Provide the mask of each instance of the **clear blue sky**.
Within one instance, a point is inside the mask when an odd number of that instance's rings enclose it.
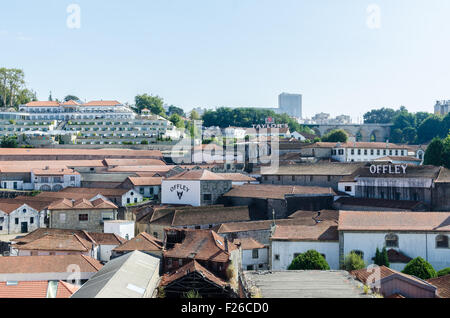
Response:
[[[223,0],[71,0],[18,0],[2,2],[0,13],[0,66],[24,68],[28,87],[37,91],[39,99],[46,100],[51,89],[55,98],[61,98],[70,93],[85,99],[117,99],[123,102],[132,102],[137,93],[159,94],[169,104],[180,106],[188,110],[196,106],[208,107],[223,106],[277,106],[277,94],[284,92],[303,93],[305,114],[309,116],[322,111],[335,115],[342,113],[360,117],[367,109],[384,106],[397,108],[402,104],[412,111],[432,111],[436,99],[450,99],[450,0]],[[67,5],[77,3],[81,8],[81,29],[70,29],[66,27]],[[367,7],[373,3],[380,6],[381,29],[370,29],[366,23],[368,18]]]

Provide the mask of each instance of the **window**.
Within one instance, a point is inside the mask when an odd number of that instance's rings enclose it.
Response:
[[[249,271],[253,270],[253,265],[247,265],[247,271]]]
[[[327,176],[327,181],[330,182],[331,180],[331,176]]]
[[[355,153],[355,149],[351,149],[351,155],[354,155]]]
[[[385,238],[385,243],[386,247],[397,247],[399,246],[398,241],[398,236],[394,234],[387,234]]]
[[[144,194],[144,187],[140,187],[139,190],[140,194]]]
[[[48,183],[48,177],[41,177],[41,183]]]
[[[295,181],[295,176],[292,176],[292,181]]]
[[[367,149],[364,149],[364,155],[367,155],[368,153]]]
[[[258,259],[259,257],[259,250],[257,249],[253,249],[252,252],[252,258],[254,259]]]
[[[344,154],[344,150],[343,149],[339,149],[338,153],[339,155],[343,155]]]
[[[4,217],[0,217],[0,223],[3,223],[4,221]]]
[[[157,232],[153,232],[153,236],[156,238],[158,238],[158,233]]]
[[[34,217],[30,217],[30,224],[34,224]]]
[[[335,155],[337,154],[337,151],[334,149],[333,148],[332,154]]]
[[[70,181],[74,182],[75,180],[75,176],[70,176]]]
[[[88,214],[79,214],[79,221],[88,221]]]
[[[134,203],[137,203],[138,201],[138,199],[136,198],[134,198]]]
[[[448,236],[444,235],[438,235],[436,238],[436,247],[439,248],[449,248],[449,241]]]
[[[345,186],[345,192],[351,192],[352,190],[352,186]]]
[[[314,178],[312,177],[314,176],[310,176],[310,182],[312,182]]]
[[[25,213],[28,211],[25,209],[23,209],[22,212]]]
[[[275,260],[280,260],[280,255],[278,254],[275,255]]]
[[[200,228],[201,230],[201,226],[195,226],[195,229],[199,230]]]
[[[380,150],[378,148],[377,153],[378,157],[380,154]]]
[[[277,180],[280,181],[281,181],[281,176],[277,176]]]
[[[268,177],[266,176],[264,176],[264,180],[267,181],[268,179]]]
[[[361,259],[364,259],[364,252],[363,252],[359,250],[354,250],[350,252],[353,253],[361,257]]]
[[[15,224],[18,225],[19,223],[19,218],[15,218]]]
[[[211,201],[212,199],[212,195],[210,194],[204,194],[203,197],[204,201]]]
[[[60,213],[62,214],[59,214],[60,223],[65,223],[66,221],[66,214],[64,213]]]
[[[16,189],[17,189],[17,182],[13,182],[13,188]]]
[[[131,202],[129,197],[128,199],[127,197],[127,204],[129,204]]]
[[[102,220],[114,220],[114,213],[112,212],[102,212]]]
[[[383,155],[386,155],[387,154],[386,150],[383,150]]]
[[[370,155],[374,156],[372,155],[374,155],[374,150],[372,148],[370,151]]]
[[[361,149],[358,149],[358,155],[361,155]]]

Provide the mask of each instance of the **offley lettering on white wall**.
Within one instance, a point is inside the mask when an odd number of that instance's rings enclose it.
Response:
[[[370,169],[371,174],[406,174],[407,165],[372,165],[371,164]]]
[[[180,201],[182,197],[184,192],[189,192],[189,188],[185,185],[180,184],[176,184],[170,188],[171,193],[172,192],[176,191],[178,197]]]

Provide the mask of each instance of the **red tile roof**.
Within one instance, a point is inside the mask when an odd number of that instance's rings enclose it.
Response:
[[[316,195],[318,194],[323,195],[336,195],[333,189],[324,187],[293,186],[285,185],[252,184],[243,184],[245,185],[237,186],[233,187],[230,191],[224,194],[224,197],[239,197],[252,198],[275,199],[285,199],[286,196],[299,194],[300,195],[309,195],[307,194]]]
[[[82,238],[75,234],[71,235],[69,234],[67,235],[46,235],[31,242],[24,244],[15,244],[13,247],[19,250],[30,250],[53,251],[81,252],[84,253],[90,251],[93,247],[92,243]]]
[[[315,225],[299,225],[281,226],[277,225],[273,234],[271,238],[272,240],[295,241],[339,241],[339,234],[337,230],[337,222],[333,221],[323,221]]]
[[[161,165],[162,166],[166,165],[164,161],[156,159],[121,159],[111,158],[107,158],[104,160],[107,166],[157,166]]]
[[[204,181],[209,180],[207,181],[218,180],[226,180],[226,179],[219,175],[208,170],[204,170],[202,169],[200,170],[193,170],[185,171],[181,173],[171,177],[167,178],[167,180],[200,180]]]
[[[430,231],[435,232],[446,231],[450,231],[450,212],[388,212],[366,211],[340,211],[339,220],[339,231]]]
[[[393,249],[391,249],[387,251],[388,259],[390,263],[401,263],[405,264],[410,262],[412,259],[401,252]]]
[[[160,186],[162,183],[162,178],[160,177],[129,177],[130,182],[135,186]]]
[[[66,168],[57,169],[51,168],[53,169],[33,169],[31,170],[35,175],[40,176],[52,176],[75,175],[80,175],[80,174],[72,169],[64,169]]]
[[[67,199],[62,199],[53,203],[49,205],[48,210],[79,210],[100,209],[115,209],[119,208],[113,203],[102,198],[97,199],[93,201],[90,201],[84,198],[74,201]]]
[[[0,257],[0,273],[4,274],[15,273],[43,273],[54,272],[63,273],[67,272],[67,267],[70,265],[75,264],[80,267],[81,272],[96,272],[104,266],[98,261],[88,256],[79,254],[77,255],[65,255],[43,256],[16,256]]]
[[[59,107],[60,105],[60,103],[56,101],[33,101],[26,104],[24,105],[27,107]]]
[[[162,241],[145,232],[141,232],[134,238],[128,241],[126,241],[121,245],[113,249],[113,251],[120,252],[127,252],[136,250],[141,251],[157,252],[161,252],[163,244]]]
[[[76,106],[81,105],[81,104],[73,100],[68,100],[70,101],[67,101],[61,104],[61,105],[66,106]]]
[[[9,214],[16,210],[20,208],[25,204],[19,201],[16,203],[12,203],[0,202],[0,211],[5,212],[3,213]]]
[[[117,106],[122,104],[119,101],[115,100],[101,100],[99,101],[91,101],[84,104],[81,105],[83,106]]]
[[[0,298],[47,298],[47,293],[49,286],[49,281],[20,281],[16,283],[0,282]],[[62,281],[58,281],[56,298],[69,298],[79,287]]]
[[[230,242],[225,242],[223,238],[213,231],[209,230],[193,230],[185,229],[181,230],[175,229],[170,229],[167,231],[177,231],[186,233],[183,242],[175,244],[173,248],[164,252],[164,257],[184,259],[188,258],[193,259],[206,261],[223,262],[228,262],[230,258],[230,251],[237,248]],[[226,251],[226,247],[228,247],[228,251]]]
[[[226,180],[230,180],[234,182],[252,182],[256,181],[256,179],[252,177],[245,175],[241,173],[217,173],[217,174]]]
[[[223,288],[229,286],[229,284],[213,274],[204,267],[194,260],[192,261],[170,274],[165,274],[162,278],[160,285],[165,286],[169,285],[175,282],[181,278],[185,276],[195,272],[201,275],[205,279],[210,281],[210,282]]]
[[[249,237],[250,238],[244,238],[236,239],[232,242],[236,245],[241,247],[243,251],[244,250],[248,250],[259,249],[265,248],[265,245],[257,241],[253,238]]]
[[[450,275],[446,275],[440,277],[429,279],[426,281],[429,283],[436,287],[437,287],[437,292],[439,297],[444,298],[450,298]]]

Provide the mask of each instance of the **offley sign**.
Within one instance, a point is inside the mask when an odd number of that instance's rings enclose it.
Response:
[[[373,174],[406,174],[407,165],[371,165],[370,168],[370,173]]]
[[[177,193],[178,199],[181,200],[185,191],[187,194],[190,190],[186,185],[178,184],[175,185],[169,188],[170,192],[172,192],[176,191]]]

